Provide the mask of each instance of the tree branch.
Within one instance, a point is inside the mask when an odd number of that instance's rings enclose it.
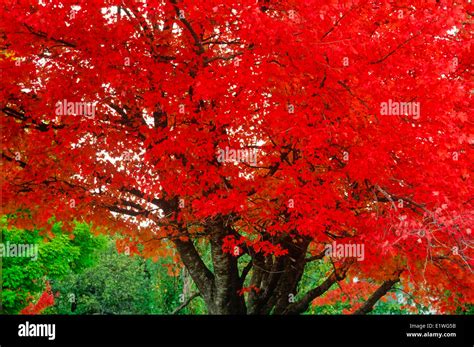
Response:
[[[401,43],[395,48],[379,59],[369,62],[371,64],[377,64],[382,62],[388,58],[392,55],[399,49],[406,45],[409,42],[421,34],[421,29],[418,33],[411,37],[407,39],[403,42]]]
[[[212,292],[211,288],[213,287],[214,276],[204,263],[194,245],[191,241],[184,241],[178,238],[172,240],[174,243],[184,264],[188,270],[193,280],[206,302],[209,300]]]
[[[357,315],[366,314],[372,311],[374,306],[380,298],[384,296],[384,295],[401,279],[397,278],[396,279],[390,280],[385,281],[369,298],[362,306],[353,313],[353,315]]]
[[[42,32],[36,31],[30,26],[28,24],[24,23],[23,25],[27,28],[30,33],[36,36],[43,38],[48,39],[61,44],[68,47],[75,48],[76,46],[76,44],[64,40],[51,37],[48,37],[47,34]]]
[[[246,277],[251,269],[253,265],[253,261],[251,260],[243,269],[240,277],[241,287],[245,281]]]
[[[306,264],[307,263],[311,262],[315,260],[319,260],[323,258],[326,254],[326,251],[324,250],[320,253],[305,259]]]
[[[302,299],[294,303],[289,305],[283,312],[283,314],[300,314],[307,310],[308,306],[314,299],[320,296],[330,289],[331,286],[344,278],[346,274],[347,269],[344,269],[342,274],[337,274],[334,270],[331,274],[321,285],[309,291],[304,295]]]
[[[188,299],[173,311],[172,314],[175,315],[181,310],[187,306],[193,299],[201,295],[199,292],[195,292],[197,293],[192,294]]]
[[[194,30],[188,20],[181,15],[182,13],[178,6],[177,5],[177,1],[175,0],[170,0],[170,2],[174,8],[179,20],[183,23],[190,33],[193,39],[195,44],[198,48],[198,49],[197,53],[200,55],[204,53],[205,51],[204,47],[196,32]]]

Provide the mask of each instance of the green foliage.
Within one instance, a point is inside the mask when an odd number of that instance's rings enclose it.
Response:
[[[197,289],[183,267],[178,275],[171,274],[169,269],[175,265],[170,258],[162,258],[155,262],[136,255],[119,254],[116,249],[114,239],[109,236],[94,236],[89,225],[78,222],[71,234],[64,232],[60,222],[54,223],[50,232],[18,229],[8,227],[8,219],[4,216],[1,220],[1,243],[6,244],[32,244],[38,246],[38,259],[15,257],[6,257],[0,258],[3,279],[1,296],[3,307],[2,313],[16,314],[32,300],[36,300],[43,291],[47,281],[51,282],[53,291],[57,296],[54,305],[43,313],[57,314],[207,314],[207,309],[202,298],[196,297],[178,312],[177,310]],[[332,264],[322,261],[315,261],[307,264],[297,292],[300,293],[293,299],[298,300],[302,294],[321,284],[331,269]],[[397,299],[389,298],[376,304],[371,314],[409,314],[408,309],[400,309],[402,305],[418,307],[422,312],[429,313],[429,308],[419,307],[409,294],[402,292],[396,285]],[[304,314],[342,314],[351,308],[349,301],[341,299],[329,305],[310,306]],[[195,245],[207,266],[212,270],[210,244],[204,240],[196,241]],[[247,254],[239,258],[238,265],[240,274],[251,259]],[[458,314],[473,314],[473,305],[458,310]],[[251,269],[244,285],[248,287],[252,273]]]
[[[166,259],[161,259],[156,263],[149,261],[148,262],[153,282],[153,314],[170,314],[174,312],[191,294],[197,292],[197,289],[194,284],[182,269],[178,276],[171,276],[168,272],[167,266],[170,260]],[[196,298],[176,314],[206,314],[206,308],[204,303],[201,298]],[[186,281],[189,285],[189,292],[184,295],[184,284]]]
[[[461,307],[457,309],[456,314],[465,315],[474,315],[474,304],[467,304],[465,308],[461,308]]]
[[[48,313],[67,314],[171,314],[182,304],[183,296],[183,290],[184,276],[182,271],[178,276],[173,276],[168,273],[168,266],[171,259],[163,258],[157,262],[137,256],[129,256],[117,253],[115,246],[111,243],[106,253],[102,254],[97,264],[80,273],[72,273],[53,286],[53,291],[59,293],[55,306]],[[178,312],[178,314],[203,314],[207,312],[204,302],[199,298],[195,298],[189,305]],[[197,291],[193,282],[189,280],[192,294]]]
[[[73,246],[77,247],[80,251],[76,260],[72,263],[71,267],[75,272],[79,272],[86,268],[93,266],[97,262],[100,252],[105,250],[107,246],[108,240],[107,236],[101,235],[96,236],[92,234],[90,226],[84,223],[77,223],[73,232],[74,238],[70,241]]]
[[[328,271],[332,269],[332,264],[322,261],[314,261],[307,264],[304,275],[299,287],[300,296],[316,286],[320,285],[327,276]],[[405,304],[414,304],[409,296],[399,292],[398,296],[403,303],[402,305],[396,300],[389,298],[385,301],[379,300],[370,314],[410,314],[408,310],[399,308]],[[343,314],[353,309],[349,300],[343,300],[341,299],[329,305],[311,305],[304,314],[325,315],[332,315]],[[336,289],[338,285],[334,284],[331,289]],[[325,295],[332,290],[329,290]],[[301,297],[297,296],[298,300]]]
[[[300,281],[298,291],[301,295],[296,297],[296,300],[299,300],[302,294],[307,292],[313,288],[320,285],[324,280],[327,276],[327,272],[331,269],[332,265],[330,263],[322,261],[312,261],[306,265],[302,280]],[[332,306],[328,305],[326,306],[314,306],[312,304],[304,314],[340,314],[344,309],[349,308],[347,304],[341,301]],[[335,284],[333,288],[336,286]]]
[[[389,314],[402,315],[413,314],[409,310],[400,308],[405,304],[401,303],[400,304],[400,300],[405,303],[408,299],[407,295],[398,294],[399,299],[397,300],[389,298],[385,301],[379,300],[375,306],[372,312],[368,314]]]
[[[39,230],[27,230],[8,227],[7,218],[3,216],[1,228],[1,242],[6,245],[28,244],[38,248],[37,258],[17,257],[2,257],[2,313],[15,314],[28,305],[31,300],[35,300],[45,288],[46,281],[54,282],[60,280],[68,273],[81,271],[94,263],[97,258],[97,253],[106,246],[106,238],[102,236],[92,236],[89,225],[77,223],[72,233],[68,234],[62,231],[60,223],[56,223],[52,226],[51,233],[43,233]]]
[[[79,273],[71,273],[53,286],[53,292],[59,292],[55,307],[51,309],[51,313],[68,314],[147,314],[152,312],[152,297],[149,289],[151,284],[150,275],[144,259],[137,256],[129,256],[122,254],[118,254],[115,248],[111,246],[107,252],[101,255],[97,264]]]

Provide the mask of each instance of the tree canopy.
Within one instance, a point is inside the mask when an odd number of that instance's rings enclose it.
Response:
[[[46,227],[52,215],[64,222],[80,217],[106,233],[113,229],[131,237],[130,248],[140,244],[149,258],[171,256],[185,264],[211,314],[295,314],[304,312],[315,299],[334,289],[340,281],[355,287],[367,281],[367,289],[359,292],[365,300],[354,305],[350,313],[367,313],[398,282],[424,303],[443,313],[473,300],[472,251],[473,204],[472,39],[472,5],[464,1],[308,1],[238,0],[91,1],[64,0],[33,2],[5,1],[1,6],[1,41],[2,212],[14,215],[17,227]],[[314,282],[314,287],[302,292],[299,284],[309,263],[331,265]],[[203,260],[200,244],[210,245],[211,260]]]

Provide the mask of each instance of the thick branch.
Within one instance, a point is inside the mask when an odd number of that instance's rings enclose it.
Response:
[[[283,314],[300,314],[307,310],[311,302],[316,298],[320,296],[326,292],[334,284],[345,277],[345,272],[341,275],[337,276],[336,272],[332,272],[330,276],[319,286],[311,290],[305,294],[301,300],[292,304],[287,307]]]
[[[374,306],[380,298],[384,296],[398,281],[399,283],[399,278],[395,278],[397,279],[389,280],[385,281],[370,297],[360,308],[353,313],[355,315],[366,314],[372,311]]]
[[[184,241],[178,238],[173,240],[183,262],[190,274],[199,291],[207,303],[210,299],[211,291],[213,284],[214,277],[211,271],[207,267],[204,263],[195,247],[191,241]]]
[[[188,30],[190,33],[193,39],[195,44],[198,48],[197,52],[199,55],[204,53],[206,51],[205,50],[202,43],[197,34],[192,27],[188,20],[182,16],[182,12],[181,11],[177,5],[177,1],[175,0],[170,0],[170,2],[174,8],[177,15],[179,19]]]
[[[324,258],[325,254],[326,256],[326,251],[324,250],[320,253],[305,259],[306,264],[307,263],[311,262],[315,260],[319,260],[323,258]]]
[[[240,278],[240,285],[242,286],[245,281],[246,278],[253,265],[253,261],[250,261],[243,269]]]

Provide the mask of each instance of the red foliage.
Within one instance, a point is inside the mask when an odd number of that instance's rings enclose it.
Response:
[[[55,301],[54,299],[54,295],[51,290],[50,284],[48,283],[47,282],[46,288],[36,303],[31,303],[26,307],[20,311],[20,314],[29,315],[33,315],[40,314],[47,308],[53,306]]]
[[[402,269],[402,282],[426,299],[437,295],[441,311],[474,300],[472,230],[474,223],[472,89],[472,5],[466,1],[429,0],[371,1],[263,1],[248,0],[108,1],[107,9],[101,1],[64,0],[61,7],[52,2],[6,1],[1,12],[1,78],[2,141],[1,185],[3,214],[27,208],[33,217],[17,218],[17,227],[33,223],[44,227],[51,216],[66,222],[78,217],[123,233],[144,246],[144,254],[151,257],[175,255],[165,240],[209,238],[217,225],[225,226],[232,237],[221,239],[225,252],[249,250],[252,254],[286,256],[288,245],[308,239],[313,253],[334,241],[365,245],[365,259],[352,265],[349,276],[382,281]],[[452,300],[444,300],[447,289],[454,293]],[[79,112],[79,101],[91,109]],[[400,113],[401,102],[412,104]]]
[[[116,248],[119,253],[123,253],[127,255],[133,255],[135,254],[140,255],[140,252],[137,246],[139,244],[135,241],[133,241],[122,239],[117,239],[116,242]]]
[[[261,289],[253,285],[251,285],[247,287],[243,287],[240,291],[239,289],[238,294],[241,296],[245,294],[245,293],[249,293],[253,291],[256,293],[259,293]]]

